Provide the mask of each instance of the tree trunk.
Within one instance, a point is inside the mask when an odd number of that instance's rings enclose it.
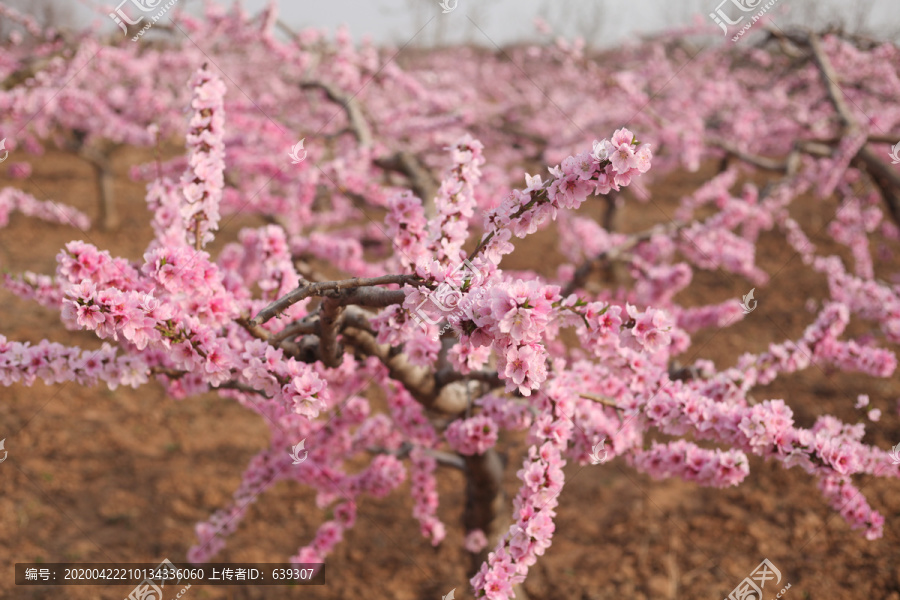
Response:
[[[466,489],[466,500],[463,518],[464,529],[467,533],[476,529],[482,529],[488,540],[488,545],[482,552],[472,555],[472,561],[469,571],[469,577],[474,576],[487,557],[488,553],[494,549],[502,535],[508,530],[511,520],[508,508],[508,499],[502,489],[504,462],[499,454],[493,449],[489,449],[484,454],[465,457],[467,482]],[[514,585],[513,590],[518,600],[528,600],[522,585]]]
[[[83,148],[80,153],[81,157],[90,163],[95,173],[100,211],[100,225],[103,230],[112,230],[119,226],[119,220],[113,190],[113,173],[107,156],[99,151]]]

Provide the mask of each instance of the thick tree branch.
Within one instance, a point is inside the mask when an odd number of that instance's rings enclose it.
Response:
[[[419,280],[418,276],[405,274],[398,274],[369,278],[355,278],[344,280],[309,283],[298,288],[272,303],[259,312],[256,317],[250,320],[250,325],[261,325],[296,303],[313,296],[322,296],[325,292],[347,290],[364,287],[380,285],[413,283]],[[356,297],[362,299],[366,294],[361,294]],[[405,295],[402,290],[397,291]]]
[[[322,309],[319,321],[320,339],[320,352],[323,363],[329,367],[334,368],[340,365],[340,349],[337,342],[337,334],[342,322],[343,312],[344,308],[332,298],[326,297],[322,303]]]
[[[850,163],[857,167],[863,166],[881,192],[889,212],[895,223],[900,224],[900,175],[892,169],[866,145],[862,146]],[[828,95],[843,124],[845,138],[860,134],[861,129],[848,104],[837,82],[839,78],[821,44],[817,34],[808,33],[808,42]]]
[[[822,81],[831,102],[835,108],[845,128],[844,136],[851,136],[858,133],[859,127],[853,115],[837,82],[839,78],[822,46],[818,36],[810,31],[807,41],[813,56],[814,61],[819,69]]]
[[[353,97],[345,94],[336,87],[328,83],[317,81],[305,81],[300,84],[301,89],[319,89],[325,92],[328,99],[342,106],[346,112],[352,133],[356,138],[361,147],[368,147],[372,145],[372,135],[370,127],[357,103],[353,101]]]
[[[411,365],[404,354],[393,354],[388,344],[379,344],[372,334],[349,326],[343,332],[345,343],[350,344],[363,354],[377,357],[388,369],[391,378],[401,383],[415,399],[428,408],[434,406],[436,388],[435,379],[428,368]]]
[[[496,371],[473,371],[467,374],[463,374],[457,371],[449,369],[441,369],[436,375],[436,379],[439,387],[443,387],[452,383],[459,381],[475,381],[485,383],[494,388],[503,386],[504,382],[500,378]]]
[[[784,160],[777,159],[751,154],[740,150],[731,144],[723,140],[707,137],[707,141],[712,145],[718,147],[723,150],[728,154],[757,167],[763,170],[782,172],[787,171],[787,162]]]
[[[437,191],[439,183],[434,176],[416,156],[407,151],[400,151],[388,157],[379,158],[374,161],[377,166],[383,169],[400,173],[406,176],[410,183],[410,187],[417,197],[423,200],[426,206],[432,203]]]
[[[396,304],[402,304],[406,296],[405,290],[387,290],[380,288],[369,288],[361,288],[349,290],[341,293],[337,300],[341,306],[357,305],[375,308],[381,308]]]
[[[869,147],[865,146],[856,155],[851,164],[858,168],[863,167],[880,190],[892,219],[896,224],[900,225],[900,173],[885,162]]]

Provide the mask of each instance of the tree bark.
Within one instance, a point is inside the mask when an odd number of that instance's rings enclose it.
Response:
[[[475,574],[482,563],[486,560],[488,552],[493,549],[501,536],[509,526],[509,515],[504,514],[506,499],[502,489],[504,465],[499,454],[493,448],[487,450],[484,454],[465,457],[467,482],[465,507],[463,517],[463,522],[466,532],[481,528],[488,540],[487,548],[473,556],[470,576]]]
[[[502,487],[505,462],[499,453],[492,448],[488,450],[482,455],[478,455],[465,457],[467,482],[466,489],[466,499],[463,520],[464,528],[467,533],[480,528],[486,535],[488,542],[487,548],[473,555],[469,571],[469,578],[475,575],[511,524],[511,518],[508,499]],[[512,587],[517,600],[528,600],[528,596],[522,585],[517,584]]]
[[[94,171],[99,199],[100,225],[103,230],[111,230],[117,228],[120,223],[115,203],[113,188],[113,176],[110,163],[106,155],[98,151],[86,148],[82,148],[79,154],[85,160],[90,163]]]

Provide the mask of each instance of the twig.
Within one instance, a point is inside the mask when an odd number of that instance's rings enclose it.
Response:
[[[235,381],[227,381],[217,386],[214,386],[210,389],[228,389],[241,391],[247,393],[253,393],[268,399],[272,398],[262,391],[254,388],[251,386]]]
[[[423,448],[424,453],[436,459],[438,463],[464,471],[466,468],[465,460],[457,454],[427,448]],[[368,448],[368,452],[375,454],[385,454],[394,456],[398,458],[405,458],[410,454],[413,448],[412,444],[404,443],[398,450],[389,450],[382,448]]]
[[[580,397],[589,400],[603,404],[603,405],[622,410],[624,410],[619,407],[614,400],[604,397],[585,393],[579,394]]]
[[[812,52],[814,61],[819,69],[822,81],[831,102],[835,108],[845,128],[844,137],[851,137],[858,133],[859,127],[837,83],[839,77],[835,71],[816,34],[809,32],[807,42]]]
[[[224,382],[216,386],[211,386],[211,389],[229,389],[258,394],[266,398],[271,398],[262,391],[245,384],[233,380]],[[182,371],[168,367],[156,366],[150,368],[150,373],[156,375],[163,375],[174,380],[180,379],[189,373],[189,371]]]

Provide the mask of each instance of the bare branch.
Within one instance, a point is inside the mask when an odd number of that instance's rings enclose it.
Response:
[[[606,406],[619,409],[619,408],[615,401],[609,398],[585,393],[583,393],[578,395],[581,396],[579,397],[589,400],[600,403]]]
[[[900,174],[885,162],[869,147],[865,145],[857,154],[851,163],[858,168],[863,166],[882,195],[893,220],[896,224],[900,225]]]
[[[400,151],[389,157],[378,158],[374,161],[377,166],[383,169],[400,173],[404,175],[409,179],[410,187],[416,196],[423,200],[426,204],[431,203],[436,195],[439,184],[435,177],[416,156],[407,151]]]
[[[319,89],[324,91],[329,100],[342,106],[346,113],[350,124],[351,130],[362,148],[372,146],[372,135],[370,127],[357,103],[353,102],[353,97],[345,94],[336,87],[328,83],[320,81],[305,81],[300,84],[301,89]]]
[[[251,386],[235,381],[227,381],[219,385],[211,388],[212,389],[227,389],[241,391],[247,393],[251,393],[259,395],[270,400],[271,397],[266,394],[262,391],[254,388]]]
[[[416,400],[428,408],[432,408],[435,403],[436,388],[435,379],[428,368],[411,365],[404,354],[393,354],[389,345],[378,343],[372,334],[348,326],[343,332],[344,341],[355,348],[363,354],[377,357],[388,369],[391,378],[401,383]]]
[[[341,361],[339,356],[340,350],[337,341],[337,334],[342,322],[343,312],[343,307],[332,298],[324,298],[322,305],[322,309],[319,321],[320,341],[320,351],[322,360],[325,365],[332,368],[339,366]]]
[[[325,292],[346,290],[363,287],[380,285],[413,283],[420,280],[416,275],[398,274],[369,278],[355,278],[344,280],[309,283],[298,288],[272,303],[259,312],[256,317],[250,320],[250,325],[261,325],[296,303],[313,296],[322,296]]]
[[[355,305],[376,308],[381,308],[396,304],[402,304],[406,297],[406,292],[402,290],[387,290],[379,288],[358,288],[341,293],[337,300],[341,306]]]
[[[839,77],[835,71],[816,34],[809,32],[807,42],[812,52],[814,60],[820,71],[822,82],[825,87],[829,97],[843,123],[845,129],[844,136],[851,136],[858,133],[859,127],[846,101],[843,93],[838,86]]]
[[[496,371],[473,371],[466,374],[459,373],[458,371],[447,369],[442,369],[437,373],[436,377],[439,387],[443,387],[453,382],[467,380],[472,381],[476,381],[488,384],[492,388],[503,386],[504,382],[500,378]]]
[[[863,166],[881,192],[888,209],[895,223],[900,224],[900,175],[892,169],[865,144],[850,163],[857,167]],[[861,128],[853,115],[837,82],[839,78],[822,47],[817,35],[809,33],[808,42],[830,100],[842,121],[844,128],[843,135],[849,137],[859,134]]]
[[[465,460],[458,454],[441,451],[428,448],[423,448],[424,453],[436,459],[438,463],[464,471],[466,468]],[[403,458],[408,457],[413,448],[412,444],[404,443],[398,450],[389,450],[382,448],[368,448],[368,452],[375,454],[385,454],[394,456],[398,458]]]
[[[707,141],[712,145],[720,148],[729,154],[741,160],[757,167],[761,169],[780,172],[785,172],[788,166],[786,161],[765,157],[744,152],[734,146],[723,140],[708,137]]]

